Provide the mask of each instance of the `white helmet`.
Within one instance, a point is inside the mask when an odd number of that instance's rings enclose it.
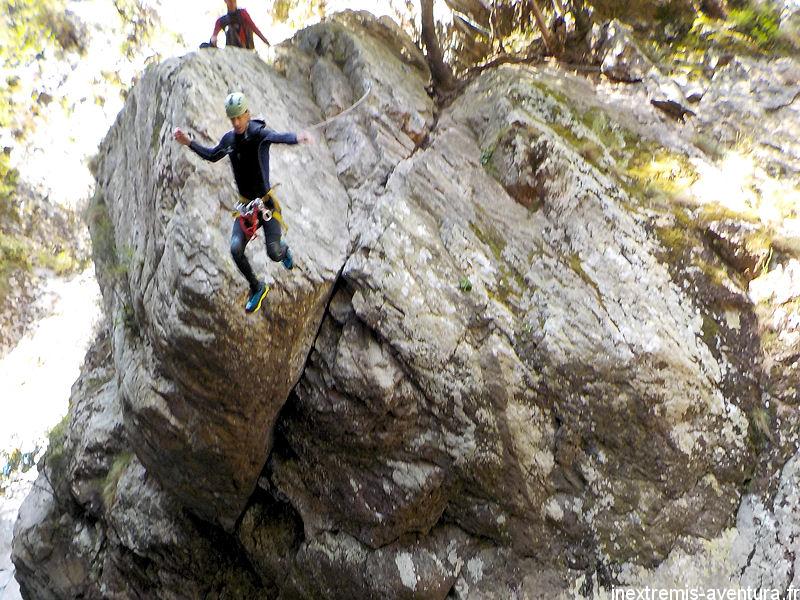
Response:
[[[225,110],[228,118],[232,118],[240,116],[248,110],[247,102],[243,93],[239,92],[235,92],[230,94],[226,97],[225,104]]]

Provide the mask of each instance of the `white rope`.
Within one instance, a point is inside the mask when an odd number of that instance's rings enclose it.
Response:
[[[365,101],[371,91],[371,87],[368,87],[366,91],[362,97],[352,105],[336,115],[306,128],[306,130],[311,130],[321,128],[344,116],[348,113],[352,111]]]

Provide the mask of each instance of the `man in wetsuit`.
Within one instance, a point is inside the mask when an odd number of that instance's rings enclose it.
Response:
[[[224,29],[226,37],[226,46],[232,46],[250,49],[255,49],[253,37],[254,32],[267,46],[271,45],[255,24],[246,9],[237,9],[237,0],[226,0],[227,9],[227,13],[219,18],[215,23],[214,30],[210,40],[211,46],[216,46],[218,33]]]
[[[225,103],[226,113],[234,128],[224,135],[217,146],[210,148],[200,145],[178,127],[174,132],[174,139],[183,145],[187,146],[202,158],[215,163],[225,156],[229,156],[235,181],[241,196],[249,202],[261,197],[268,209],[276,209],[271,199],[267,194],[270,189],[269,170],[269,146],[274,143],[292,144],[313,142],[308,132],[290,133],[279,133],[268,128],[263,121],[252,119],[244,95],[238,92],[228,94]],[[245,255],[245,247],[254,231],[250,233],[243,229],[241,219],[234,220],[231,241],[231,253],[237,266],[250,285],[250,296],[246,305],[246,312],[253,312],[259,309],[268,289],[264,281],[258,281]],[[260,210],[257,214],[257,227],[264,229],[267,254],[275,262],[281,261],[286,269],[293,269],[293,257],[288,245],[281,240],[281,225],[275,217],[265,220]]]

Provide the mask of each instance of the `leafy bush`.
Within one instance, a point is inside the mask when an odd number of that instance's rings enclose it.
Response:
[[[19,93],[20,79],[14,73],[15,69],[25,66],[48,49],[54,49],[58,52],[78,51],[83,54],[85,34],[66,9],[64,0],[0,0],[0,70],[5,81],[0,82],[0,129],[11,129],[16,138],[23,138],[28,132],[32,120],[21,114],[15,103],[15,94]],[[18,182],[18,172],[9,165],[9,149],[0,149],[0,230],[8,232],[8,219],[15,219],[14,200]]]
[[[774,47],[778,40],[780,21],[780,15],[772,6],[764,5],[755,5],[746,7],[730,10],[729,18],[735,30],[747,36],[761,49],[768,50]]]
[[[25,63],[32,57],[50,46],[62,52],[77,51],[82,53],[85,49],[83,45],[83,32],[66,8],[64,0],[0,0],[0,23],[0,59],[6,67],[14,67]]]

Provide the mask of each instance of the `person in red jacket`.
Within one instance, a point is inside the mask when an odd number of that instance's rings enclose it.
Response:
[[[218,33],[224,29],[226,37],[226,45],[250,49],[254,49],[254,43],[253,36],[254,32],[267,46],[271,45],[255,24],[246,9],[237,9],[237,0],[225,0],[228,13],[218,18],[215,23],[214,30],[210,40],[211,46],[216,46]]]

